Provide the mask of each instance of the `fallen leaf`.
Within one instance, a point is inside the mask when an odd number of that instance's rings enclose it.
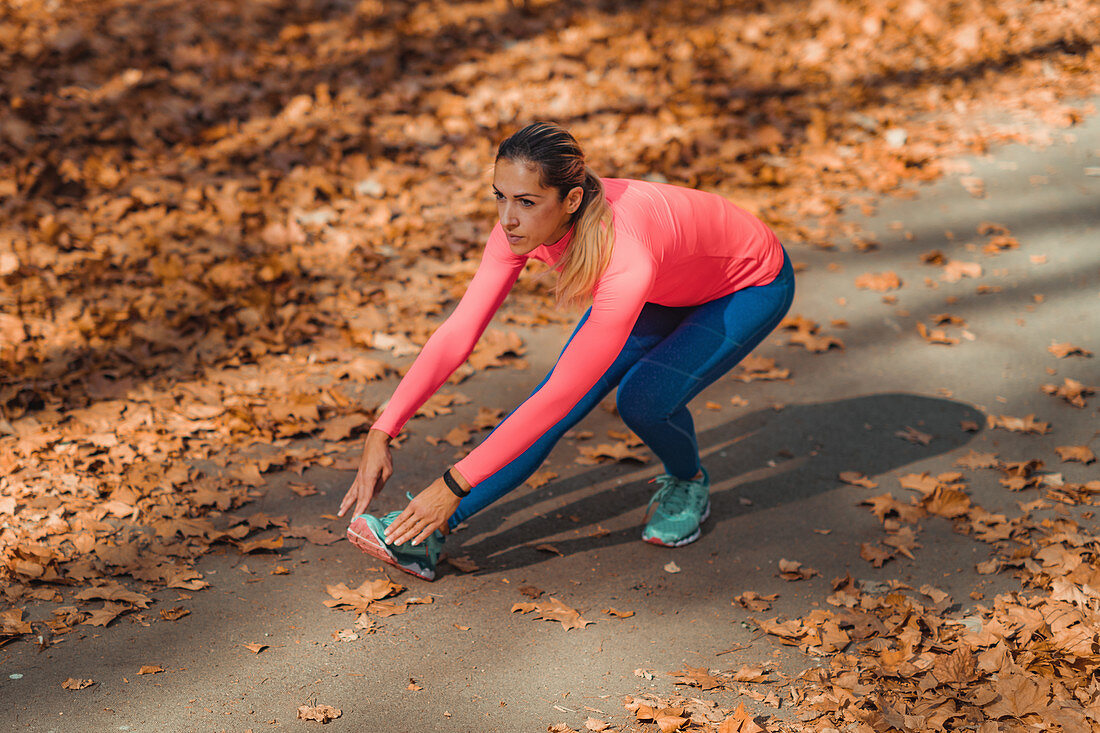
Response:
[[[611,616],[621,618],[629,618],[635,615],[635,611],[620,611],[612,607],[610,607],[602,610],[602,612]]]
[[[77,690],[84,689],[97,683],[92,679],[80,679],[68,678],[61,684],[62,688],[72,690]]]
[[[956,282],[965,277],[976,278],[981,277],[982,273],[982,268],[980,264],[975,262],[967,262],[952,260],[945,264],[941,276],[941,280],[948,282]]]
[[[269,646],[265,644],[253,643],[246,643],[240,645],[255,654],[258,654]]]
[[[549,553],[558,555],[559,556],[563,556],[563,553],[551,544],[547,543],[540,543],[542,544],[534,545],[534,549]]]
[[[1086,407],[1086,397],[1095,393],[1095,388],[1087,386],[1080,382],[1066,377],[1062,385],[1055,385],[1051,384],[1043,385],[1041,388],[1045,393],[1061,397],[1067,402],[1075,407],[1082,408]]]
[[[871,543],[863,542],[860,546],[860,557],[869,562],[876,568],[884,566],[883,564],[894,557],[894,553],[884,549],[876,544],[872,545]]]
[[[341,717],[342,713],[340,709],[327,705],[318,705],[314,706],[302,705],[297,708],[297,719],[321,722],[323,724],[335,719]]]
[[[170,609],[164,609],[160,610],[160,615],[163,620],[175,621],[191,613],[189,612],[191,611],[183,607],[175,607]]]
[[[732,603],[739,605],[746,609],[754,612],[765,611],[771,609],[771,603],[779,597],[778,593],[765,595],[761,595],[754,591],[746,591],[736,597]]]
[[[873,273],[869,272],[859,276],[855,281],[856,288],[875,290],[873,291],[883,292],[900,288],[902,283],[896,272],[892,271],[888,271],[880,273]]]
[[[1094,354],[1090,351],[1067,342],[1060,343],[1052,343],[1047,350],[1057,358],[1066,358],[1070,356],[1075,356],[1090,357]]]
[[[1097,459],[1091,449],[1084,445],[1078,446],[1059,446],[1054,448],[1063,462],[1077,461],[1086,464],[1093,462]]]
[[[870,489],[877,488],[878,484],[861,473],[856,471],[843,471],[838,474],[838,478],[842,481],[846,483],[859,486]]]
[[[568,630],[576,628],[583,628],[595,622],[586,620],[574,609],[567,606],[553,596],[546,601],[539,603],[517,603],[512,606],[511,612],[520,614],[536,611],[538,619],[558,621],[562,624],[563,629]]]
[[[284,538],[281,534],[270,538],[260,539],[237,543],[238,550],[242,554],[249,554],[254,552],[279,549],[284,545]]]
[[[784,580],[793,581],[808,579],[820,574],[813,568],[803,567],[801,562],[781,559],[778,562],[779,571],[778,576]]]
[[[362,612],[368,609],[372,603],[381,599],[398,594],[405,590],[404,586],[397,584],[386,578],[364,581],[359,587],[352,589],[343,583],[335,585],[326,585],[326,590],[333,599],[324,601],[325,605],[331,608],[346,606],[358,612]]]
[[[559,476],[559,474],[546,468],[545,470],[537,471],[528,478],[525,483],[533,488],[538,488],[548,483]]]
[[[577,463],[584,465],[592,465],[611,460],[618,462],[631,461],[644,464],[649,462],[649,458],[646,454],[646,449],[631,447],[625,441],[612,444],[600,444],[594,447],[581,445],[578,449],[581,455],[575,459]]]
[[[910,426],[906,426],[904,430],[895,432],[895,436],[902,438],[916,444],[923,445],[928,445],[935,436],[920,431]]]
[[[999,428],[1016,432],[1042,434],[1050,432],[1050,424],[1037,420],[1034,414],[1030,414],[1023,418],[1013,417],[1004,415],[996,416],[987,414],[987,424],[989,428]]]
[[[461,572],[466,573],[471,573],[481,569],[468,555],[463,556],[453,557],[449,556],[444,558],[447,563]]]
[[[673,674],[676,680],[676,684],[698,687],[705,691],[722,687],[722,682],[711,674],[707,669],[687,666],[685,665],[682,670]]]
[[[664,570],[669,573],[679,573],[682,569],[673,561],[671,561],[666,564],[663,567]]]
[[[142,665],[137,674],[140,675],[163,673],[164,669],[157,665]]]

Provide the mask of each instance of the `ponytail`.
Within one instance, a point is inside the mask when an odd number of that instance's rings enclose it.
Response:
[[[554,292],[559,306],[573,307],[583,305],[591,296],[596,284],[609,262],[614,240],[612,211],[605,197],[602,181],[585,165],[584,192],[581,205],[574,216],[574,230],[569,246],[560,263],[561,269]]]
[[[524,162],[537,166],[541,185],[557,189],[560,201],[577,186],[582,187],[582,202],[572,217],[573,233],[567,249],[558,264],[560,271],[554,291],[558,305],[570,307],[583,305],[591,296],[610,259],[614,242],[613,215],[605,196],[603,185],[598,176],[586,165],[583,152],[574,137],[565,129],[551,123],[536,122],[515,133],[500,144],[496,158]]]

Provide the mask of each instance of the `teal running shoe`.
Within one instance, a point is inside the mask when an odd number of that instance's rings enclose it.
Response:
[[[401,514],[401,510],[395,510],[379,518],[369,514],[361,514],[352,520],[347,531],[348,540],[361,550],[379,559],[404,571],[429,581],[434,580],[445,538],[440,530],[434,531],[424,542],[415,546],[408,542],[397,545],[386,542],[384,538],[385,529]]]
[[[670,547],[679,547],[695,541],[701,536],[700,524],[710,515],[709,487],[709,474],[703,469],[703,477],[698,480],[682,480],[668,474],[663,474],[653,479],[661,486],[647,505],[647,511],[656,502],[657,507],[642,533],[642,539],[650,543]]]

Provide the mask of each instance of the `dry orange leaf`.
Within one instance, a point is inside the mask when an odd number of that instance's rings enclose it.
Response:
[[[876,273],[868,272],[856,278],[855,282],[856,288],[875,290],[873,291],[884,292],[900,288],[903,283],[895,271],[887,271],[886,272]]]
[[[1058,358],[1065,358],[1076,355],[1076,356],[1091,357],[1093,352],[1067,342],[1056,342],[1048,346],[1048,351]]]
[[[1060,458],[1064,462],[1076,461],[1088,464],[1093,462],[1097,459],[1094,454],[1088,446],[1081,445],[1079,446],[1059,446],[1055,448]]]

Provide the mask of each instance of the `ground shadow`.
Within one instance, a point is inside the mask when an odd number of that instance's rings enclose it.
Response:
[[[953,450],[969,442],[973,436],[959,425],[962,420],[982,424],[982,414],[974,407],[956,401],[902,393],[885,393],[818,403],[787,406],[781,410],[759,410],[699,434],[699,441],[712,484],[712,513],[704,528],[704,536],[731,518],[798,501],[837,488],[841,471],[857,471],[872,476]],[[553,546],[564,556],[638,541],[641,526],[561,540],[556,535],[578,529],[572,517],[580,517],[584,526],[597,527],[600,523],[647,505],[655,487],[648,480],[662,469],[653,465],[642,475],[616,486],[614,478],[638,473],[636,466],[619,464],[597,468],[535,490],[526,490],[489,508],[469,520],[471,532],[502,525],[511,516],[558,497],[581,492],[552,511],[535,515],[499,532],[464,539],[459,533],[449,542],[451,554],[468,554],[487,572],[511,570],[545,560],[547,554],[532,547],[554,536]],[[934,437],[926,446],[895,435],[909,426]],[[590,492],[581,490],[596,484],[608,484],[607,488]]]

